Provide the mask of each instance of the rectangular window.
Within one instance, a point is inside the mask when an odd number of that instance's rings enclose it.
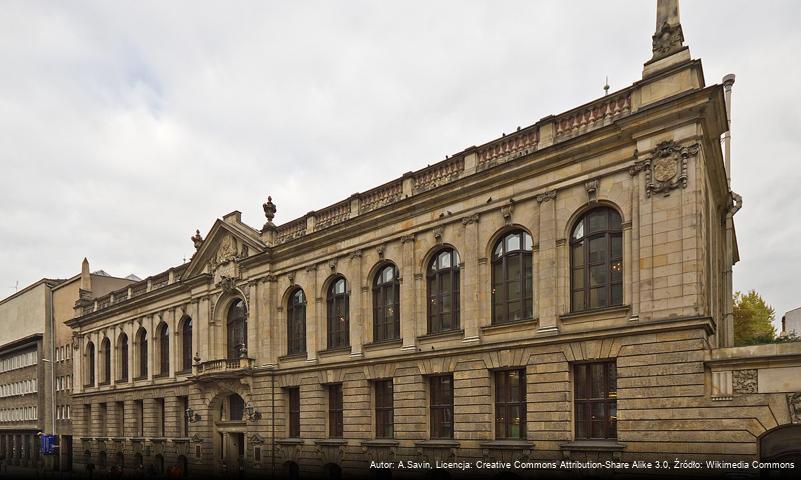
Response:
[[[495,423],[497,439],[526,439],[526,389],[525,370],[520,370],[495,371]]]
[[[178,398],[179,411],[177,416],[183,420],[179,423],[182,427],[180,434],[180,436],[185,438],[189,436],[189,419],[186,414],[186,412],[189,408],[189,396],[182,396]]]
[[[144,415],[143,400],[135,400],[134,403],[135,416],[136,422],[135,421],[136,432],[136,436],[140,437],[144,437]]]
[[[125,436],[124,428],[125,408],[123,401],[117,401],[115,404],[116,436]]]
[[[300,394],[299,387],[290,387],[292,388],[287,388],[289,421],[288,430],[288,436],[291,438],[300,438]]]
[[[575,439],[613,439],[617,437],[616,422],[617,418],[616,403],[617,394],[616,389],[616,364],[612,362],[596,362],[592,363],[574,364],[575,402]]]
[[[85,427],[84,428],[84,434],[88,437],[92,436],[91,426],[93,423],[91,416],[91,404],[83,404],[83,418]]]
[[[432,439],[453,439],[453,417],[454,413],[453,400],[453,379],[452,375],[431,376],[429,380],[430,394],[430,434]]]
[[[99,416],[101,436],[106,437],[108,434],[108,424],[107,407],[107,403],[99,403],[99,411],[100,415]]]
[[[332,384],[328,386],[328,402],[329,424],[329,438],[343,438],[343,396],[342,383],[338,384]]]
[[[157,434],[158,437],[165,437],[166,427],[166,423],[165,400],[162,398],[156,398],[154,402],[156,411],[158,431]]]
[[[376,435],[377,438],[393,438],[394,434],[394,408],[393,379],[376,381],[375,384],[375,403]]]

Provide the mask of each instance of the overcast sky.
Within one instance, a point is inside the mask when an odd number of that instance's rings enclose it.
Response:
[[[78,273],[83,256],[110,274],[148,276],[180,263],[194,251],[189,238],[197,227],[204,235],[217,217],[241,209],[244,221],[258,228],[265,222],[261,205],[270,193],[278,207],[279,224],[483,142],[601,96],[606,75],[613,91],[640,79],[643,62],[649,58],[656,0],[558,1],[330,1],[214,2],[206,1],[50,2],[0,0],[0,298],[43,277],[68,277]],[[736,289],[757,289],[780,314],[801,304],[801,220],[801,162],[801,68],[797,59],[801,46],[801,1],[684,0],[681,12],[685,37],[694,58],[703,58],[707,84],[719,83],[724,73],[735,72],[733,127],[733,184],[745,202],[735,222],[742,260],[735,268]]]

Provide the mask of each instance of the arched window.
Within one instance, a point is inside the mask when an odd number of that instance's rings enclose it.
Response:
[[[349,345],[349,311],[347,287],[346,280],[340,277],[331,282],[327,294],[327,311],[328,337],[327,344],[328,348],[344,347]]]
[[[102,368],[100,380],[100,384],[106,385],[110,383],[111,375],[111,350],[110,341],[106,336],[101,342],[101,346],[100,351],[102,358]]]
[[[192,317],[185,317],[181,327],[182,355],[182,371],[187,371],[191,370],[193,357],[192,350],[193,338],[192,321]]]
[[[242,299],[238,299],[233,302],[229,308],[227,318],[227,353],[229,359],[236,359],[246,355],[247,343],[247,313],[245,304]]]
[[[156,339],[157,343],[156,348],[158,348],[159,370],[159,376],[165,376],[169,374],[170,365],[169,344],[169,330],[166,323],[162,323],[157,327],[156,334]]]
[[[374,311],[373,332],[373,341],[378,342],[397,339],[400,337],[400,286],[398,268],[393,264],[387,264],[376,272],[373,284],[373,307]]]
[[[289,297],[287,308],[287,355],[306,353],[306,299],[303,289],[297,288]]]
[[[118,374],[117,381],[128,381],[129,375],[129,353],[128,336],[124,332],[119,335],[117,342],[117,356]]]
[[[431,260],[427,270],[428,304],[428,333],[434,333],[458,329],[460,324],[459,308],[460,294],[460,271],[459,266],[460,260],[458,252],[450,248],[439,251]]]
[[[245,403],[241,396],[235,393],[232,393],[226,397],[221,405],[220,419],[224,421],[242,421],[244,416]]]
[[[500,324],[532,318],[533,302],[532,262],[532,239],[529,234],[518,229],[507,234],[498,240],[493,250],[492,267],[493,324]]]
[[[137,333],[136,342],[137,340],[138,369],[138,373],[137,378],[143,378],[148,376],[148,336],[145,328],[140,328]]]
[[[620,214],[614,209],[607,207],[600,207],[589,211],[579,219],[573,229],[570,240],[571,256],[571,311],[578,311],[622,305],[623,299],[622,227]]]
[[[86,377],[85,386],[94,386],[95,382],[95,348],[94,343],[90,341],[87,345],[86,350],[86,370],[85,368]]]

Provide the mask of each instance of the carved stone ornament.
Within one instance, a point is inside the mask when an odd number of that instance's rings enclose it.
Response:
[[[553,190],[539,194],[535,197],[537,202],[542,203],[547,202],[551,200],[555,200],[557,196],[557,192],[556,190]]]
[[[384,253],[385,249],[384,245],[379,245],[376,249],[379,259],[383,260],[384,258]]]
[[[476,223],[476,225],[479,221],[479,215],[478,213],[465,217],[462,218],[462,224],[466,226],[472,224]]]
[[[217,264],[221,264],[233,261],[236,257],[237,252],[236,247],[236,243],[234,239],[230,234],[226,234],[222,239],[216,255],[215,260]]]
[[[400,238],[401,243],[403,244],[407,242],[413,242],[415,237],[416,236],[412,233],[413,234],[402,235]]]
[[[796,424],[801,424],[801,392],[797,393],[792,393],[787,395],[787,400],[791,423]]]
[[[291,272],[287,275],[290,286],[295,284],[295,274],[294,272]]]
[[[358,259],[362,257],[362,250],[355,250],[350,254],[350,258],[351,260]]]
[[[665,57],[681,49],[684,40],[682,28],[680,24],[671,25],[665,21],[652,37],[652,43],[653,59],[657,59]]]
[[[744,370],[734,370],[732,379],[733,393],[744,394],[758,393],[758,375],[756,369],[746,369]]]
[[[265,439],[260,435],[258,433],[254,433],[248,439],[250,444],[255,445],[261,445],[265,443]]]
[[[273,219],[277,210],[275,204],[273,204],[271,196],[268,196],[267,202],[263,204],[264,213],[267,220],[262,229],[262,232],[275,228],[273,221]]]
[[[236,280],[231,277],[223,277],[219,285],[226,294],[231,294],[235,292],[236,288]]]
[[[593,179],[585,182],[585,189],[587,193],[588,197],[588,203],[592,204],[597,201],[597,193],[599,186],[599,179]]]
[[[199,249],[203,242],[203,238],[200,233],[198,228],[196,231],[195,235],[191,237],[192,242],[193,240],[194,247],[196,250]]]
[[[501,208],[501,214],[504,220],[504,223],[508,225],[512,223],[512,215],[514,208],[514,200],[510,199],[508,204],[503,205]]]
[[[442,239],[443,233],[444,230],[442,226],[436,226],[432,231],[434,237],[437,244],[441,244],[442,243]]]
[[[645,172],[646,187],[645,185],[646,196],[650,197],[659,192],[668,197],[671,191],[680,187],[686,189],[688,178],[688,159],[697,155],[699,148],[698,143],[687,146],[682,146],[670,140],[658,144],[650,159],[640,162],[635,162],[634,166],[630,168],[630,174],[635,175],[641,171]]]

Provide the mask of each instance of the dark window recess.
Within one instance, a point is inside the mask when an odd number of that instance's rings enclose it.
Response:
[[[120,366],[120,370],[118,380],[123,381],[128,381],[129,375],[129,351],[128,336],[124,333],[122,333],[119,338],[118,342],[119,346],[119,354],[118,361]]]
[[[607,206],[591,210],[581,217],[573,229],[570,241],[571,261],[571,310],[575,312],[592,309],[623,305],[623,287],[622,234],[621,217],[617,211]]]
[[[228,398],[228,420],[233,421],[242,421],[244,416],[244,412],[245,406],[244,401],[240,395],[236,394],[231,394]]]
[[[186,414],[187,409],[189,409],[189,396],[180,396],[178,404],[179,408],[178,414],[181,419],[181,424],[182,429],[180,433],[180,437],[189,437],[189,419]]]
[[[111,346],[110,341],[106,336],[101,343],[101,352],[103,361],[101,383],[104,384],[109,384],[111,379]]]
[[[85,385],[89,386],[93,386],[95,382],[95,347],[93,342],[89,342],[86,349],[86,354],[87,376],[86,380]]]
[[[182,339],[182,370],[185,371],[191,370],[193,359],[192,347],[193,339],[193,326],[191,317],[186,317],[183,323],[181,331]]]
[[[332,384],[328,386],[328,403],[329,425],[329,438],[343,438],[343,393],[342,384]]]
[[[575,398],[575,439],[613,439],[617,437],[617,431],[616,427],[617,415],[616,400],[617,396],[616,385],[616,364],[612,362],[597,362],[593,363],[583,363],[574,365]]]
[[[375,391],[375,405],[376,435],[377,438],[394,438],[394,408],[393,379],[377,381],[374,383]]]
[[[373,285],[373,306],[374,310],[373,333],[373,341],[378,342],[396,339],[400,338],[400,290],[399,273],[397,267],[391,263],[377,270]]]
[[[453,434],[454,409],[453,402],[453,378],[451,375],[431,376],[429,380],[430,394],[430,434],[432,439],[453,439]]]
[[[169,330],[166,324],[161,324],[157,332],[159,352],[159,374],[163,376],[169,374],[170,363],[169,340]]]
[[[144,409],[143,400],[134,400],[134,406],[136,418],[136,435],[139,437],[144,437]]]
[[[289,415],[288,422],[288,436],[291,438],[300,438],[300,392],[299,387],[287,388],[288,400],[288,411]]]
[[[158,428],[157,437],[166,437],[166,421],[165,400],[162,398],[158,398],[154,400],[158,424]]]
[[[452,249],[444,249],[436,254],[432,259],[427,270],[428,304],[428,333],[434,333],[459,329],[460,323],[460,258],[458,252]]]
[[[492,258],[492,324],[502,324],[532,318],[533,313],[532,237],[527,233],[519,230],[508,233],[497,242],[494,248]]]
[[[247,313],[245,304],[243,300],[238,299],[233,302],[229,308],[227,318],[227,355],[229,359],[237,359],[242,357],[247,348]]]
[[[139,368],[138,377],[142,378],[148,376],[148,341],[147,332],[144,328],[140,328],[137,335]]]
[[[287,354],[298,354],[306,352],[306,298],[303,289],[297,289],[290,295],[287,307]]]
[[[332,281],[329,287],[327,297],[327,321],[328,325],[327,345],[329,349],[332,348],[344,347],[349,345],[349,301],[347,289],[347,285],[345,279],[340,277]]]
[[[495,376],[495,423],[497,439],[526,439],[526,383],[525,370],[515,370],[496,371]]]

